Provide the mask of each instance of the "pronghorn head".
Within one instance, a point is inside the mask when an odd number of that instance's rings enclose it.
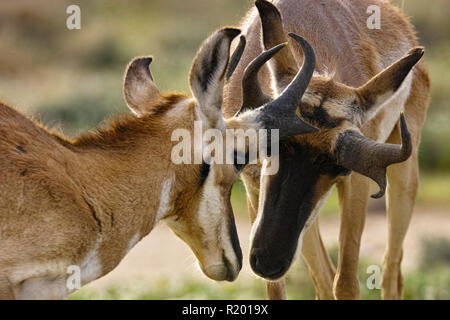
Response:
[[[160,201],[166,206],[159,218],[164,219],[175,234],[188,244],[196,256],[203,272],[212,279],[233,281],[237,276],[242,266],[242,256],[230,201],[231,189],[243,166],[235,162],[215,161],[204,157],[200,150],[200,158],[196,158],[198,147],[205,149],[215,143],[226,138],[226,129],[261,129],[282,128],[280,136],[298,135],[316,130],[298,117],[295,112],[297,102],[289,102],[285,104],[284,117],[279,119],[274,116],[274,106],[266,105],[224,121],[222,114],[222,95],[224,82],[239,60],[242,51],[237,50],[229,63],[230,46],[232,41],[241,31],[233,28],[224,28],[212,34],[201,46],[193,63],[190,74],[190,85],[194,98],[181,98],[167,108],[168,101],[174,98],[160,93],[149,70],[151,58],[147,57],[134,59],[128,67],[125,78],[124,93],[128,106],[139,117],[145,120],[147,114],[162,114],[158,119],[169,145],[167,152],[180,158],[178,143],[175,147],[173,138],[175,130],[186,135],[179,135],[188,146],[182,150],[182,161],[170,164]],[[203,131],[214,130],[213,139],[195,138],[198,123]],[[263,63],[278,52],[283,46],[278,46],[262,55],[256,63]],[[235,160],[239,150],[224,148],[226,155]],[[283,96],[289,98],[297,90],[304,90],[297,85],[292,87],[290,94]],[[213,148],[215,155],[222,147]]]
[[[295,255],[301,248],[301,241],[304,230],[310,226],[338,178],[355,171],[372,179],[379,184],[380,191],[371,197],[378,198],[383,196],[386,188],[386,166],[407,160],[412,151],[411,140],[403,114],[400,117],[402,145],[379,143],[369,139],[362,134],[360,129],[378,114],[384,103],[395,94],[413,67],[420,59],[424,52],[422,48],[414,48],[398,61],[373,78],[360,88],[352,88],[324,77],[314,75],[298,105],[298,114],[321,131],[300,136],[290,137],[280,141],[279,160],[279,171],[275,176],[261,175],[258,216],[252,230],[252,238],[250,262],[255,273],[267,279],[276,279],[284,275],[289,268]],[[269,47],[286,42],[287,38],[283,31],[281,15],[277,8],[268,1],[257,0],[256,4],[259,11],[262,23],[264,47]],[[270,62],[270,70],[275,91],[282,92],[294,76],[297,68],[292,52],[286,47]],[[302,47],[304,65],[315,64],[315,56],[311,47],[301,38],[294,34],[288,34]],[[261,90],[255,76],[253,82],[243,94],[249,96],[259,95],[259,100],[270,101],[269,97],[260,94]],[[265,170],[264,161],[261,172]]]

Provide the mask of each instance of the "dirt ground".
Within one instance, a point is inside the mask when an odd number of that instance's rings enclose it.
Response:
[[[181,277],[207,279],[197,267],[195,258],[188,247],[171,232],[164,224],[159,224],[150,234],[137,244],[116,269],[104,277],[88,285],[87,288],[102,289],[112,285],[123,284],[135,280],[152,282],[162,277],[168,278]],[[435,209],[417,208],[415,212],[405,241],[403,267],[405,271],[413,269],[417,264],[421,251],[422,241],[429,237],[443,237],[450,238],[450,211],[446,209]],[[370,213],[367,218],[361,246],[361,256],[369,257],[371,261],[377,261],[381,264],[387,237],[386,217],[384,213]],[[255,277],[252,273],[248,262],[250,223],[246,218],[237,218],[237,226],[244,257],[244,263],[243,268],[237,281],[244,281],[250,277]],[[320,225],[322,236],[327,247],[329,248],[337,245],[339,222],[338,216],[334,216],[320,219]]]

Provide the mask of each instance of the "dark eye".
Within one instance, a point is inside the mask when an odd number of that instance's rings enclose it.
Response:
[[[243,152],[236,152],[235,150],[234,155],[234,160],[233,162],[234,166],[239,173],[245,166],[248,162],[248,153],[246,154],[241,153]],[[243,162],[245,163],[242,163]]]
[[[207,178],[209,174],[210,170],[210,164],[203,162],[200,169],[200,185],[203,185]]]

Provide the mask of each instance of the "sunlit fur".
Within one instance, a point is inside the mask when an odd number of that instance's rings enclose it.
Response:
[[[206,118],[213,120],[204,124],[210,128],[224,129],[220,111],[221,89],[231,40],[240,30],[227,28],[214,33],[200,49],[195,60],[191,73],[191,87],[198,88],[198,80],[207,85],[202,94],[193,89],[194,99],[182,94],[159,93],[148,69],[150,58],[137,58],[129,65],[124,83],[125,99],[133,113],[109,120],[97,129],[83,134],[72,140],[48,129],[4,104],[0,104],[0,290],[0,298],[51,299],[64,298],[75,289],[66,287],[69,265],[80,266],[82,285],[101,277],[114,269],[134,245],[149,233],[159,220],[167,221],[174,232],[191,247],[206,275],[217,280],[234,280],[240,271],[242,258],[230,201],[231,188],[239,173],[233,165],[211,165],[211,175],[202,178],[201,164],[175,165],[171,159],[171,151],[176,142],[171,141],[172,131],[183,127],[193,135],[194,121]],[[220,64],[209,65],[211,50],[216,50]],[[202,77],[212,75],[201,69],[208,67],[215,76],[207,81]]]

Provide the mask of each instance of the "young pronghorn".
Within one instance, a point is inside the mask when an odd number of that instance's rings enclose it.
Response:
[[[72,291],[66,284],[69,266],[74,265],[80,268],[82,285],[101,277],[112,270],[135,244],[150,232],[159,220],[164,219],[175,234],[188,244],[198,259],[200,267],[207,276],[216,280],[235,280],[241,268],[242,258],[230,202],[231,187],[238,176],[242,165],[211,163],[176,165],[171,160],[172,141],[171,135],[175,129],[183,128],[193,134],[195,120],[201,120],[204,129],[215,128],[224,132],[226,128],[241,129],[280,128],[280,136],[306,133],[316,129],[310,126],[295,115],[298,99],[283,105],[286,115],[286,119],[273,118],[274,112],[278,110],[277,101],[224,122],[221,111],[223,84],[229,60],[230,43],[241,31],[231,28],[225,28],[216,32],[206,40],[198,52],[191,69],[190,84],[194,98],[177,94],[163,94],[157,89],[149,69],[151,58],[135,58],[128,67],[124,82],[124,93],[127,104],[134,114],[125,116],[110,123],[110,127],[87,133],[72,141],[51,132],[7,106],[0,104],[0,298],[64,298]],[[305,69],[298,74],[291,87],[280,97],[283,101],[303,94],[313,70]],[[281,49],[282,45],[269,50],[254,61],[256,65],[262,64]]]
[[[375,0],[276,0],[273,4],[267,1],[256,0],[258,12],[252,9],[243,24],[247,42],[241,61],[225,90],[224,116],[235,114],[235,106],[240,105],[241,80],[243,71],[250,60],[263,49],[290,40],[286,33],[294,32],[304,36],[313,46],[317,55],[316,71],[299,106],[299,113],[322,131],[300,137],[290,138],[280,144],[280,168],[277,175],[260,177],[260,167],[247,166],[242,175],[247,190],[249,213],[254,224],[252,232],[251,266],[256,273],[270,280],[280,280],[267,283],[268,297],[274,299],[285,298],[283,276],[291,265],[295,253],[301,250],[309,266],[319,299],[353,299],[359,297],[358,262],[361,235],[364,225],[371,178],[377,182],[381,191],[372,197],[378,198],[384,195],[386,187],[386,167],[391,164],[403,162],[387,168],[387,200],[388,236],[382,276],[382,298],[387,299],[400,299],[402,294],[402,278],[401,273],[402,245],[414,206],[418,182],[418,146],[429,103],[430,87],[427,71],[419,61],[423,54],[423,49],[419,48],[413,28],[399,11],[387,1]],[[333,185],[338,186],[341,220],[339,240],[339,259],[337,273],[331,263],[320,236],[318,222],[314,220],[327,198]],[[283,49],[269,65],[269,69],[262,69],[258,77],[266,93],[276,96],[285,88],[305,57],[294,43],[290,48]],[[382,28],[372,30],[367,27],[367,10],[371,4],[381,8]],[[269,98],[263,94],[257,94],[259,103]],[[256,95],[245,90],[244,95]],[[401,147],[388,143],[402,143]],[[410,129],[410,136],[407,131],[406,121]]]

